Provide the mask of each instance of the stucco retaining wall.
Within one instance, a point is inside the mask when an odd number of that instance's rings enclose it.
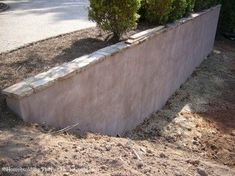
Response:
[[[25,80],[4,90],[3,93],[7,95],[7,103],[10,108],[26,121],[30,122],[45,123],[57,127],[64,127],[74,124],[79,123],[78,128],[83,131],[90,131],[113,135],[120,134],[135,127],[139,124],[152,113],[158,110],[165,104],[168,99],[191,74],[194,70],[213,49],[214,41],[219,14],[220,6],[217,6],[198,14],[193,14],[188,18],[182,19],[174,24],[170,24],[165,27],[160,27],[137,34],[131,37],[128,41],[119,43],[103,49],[89,55],[78,58],[73,61],[54,68],[48,71]]]

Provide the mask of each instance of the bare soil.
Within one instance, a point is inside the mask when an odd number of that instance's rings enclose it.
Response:
[[[89,175],[110,175],[114,176],[139,175],[172,175],[176,176],[195,175],[235,176],[235,43],[227,40],[223,39],[217,41],[214,51],[196,70],[192,75],[170,99],[161,110],[153,114],[142,124],[122,137],[113,137],[90,133],[82,134],[65,133],[61,134],[55,133],[55,129],[46,126],[24,123],[11,112],[7,108],[4,97],[0,93],[0,167],[10,167],[8,171],[0,171],[0,175]],[[97,28],[79,32],[79,34],[74,33],[40,42],[22,49],[0,55],[0,85],[2,89],[25,78],[62,63],[93,51],[97,49],[97,42],[100,48],[109,45],[110,40],[105,41],[105,34],[100,35]],[[12,168],[25,169],[17,172]],[[80,41],[91,41],[86,43]]]

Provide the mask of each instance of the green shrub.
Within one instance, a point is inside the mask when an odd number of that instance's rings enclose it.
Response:
[[[185,15],[189,15],[188,14],[193,12],[194,11],[195,1],[196,0],[186,0],[187,4],[186,10],[185,11]]]
[[[185,14],[187,6],[187,1],[185,0],[173,0],[172,7],[172,9],[169,17],[169,21],[174,21],[183,17]]]
[[[146,6],[145,8],[146,4],[145,6],[145,0],[141,0],[141,7],[139,9],[138,13],[140,16],[139,21],[143,22],[147,21],[146,16]]]
[[[222,4],[221,12],[220,13],[219,28],[218,28],[220,32],[225,33],[225,32],[232,33],[230,32],[235,33],[235,0],[196,0],[195,5],[195,11],[200,11],[211,7],[217,4]]]
[[[137,25],[136,20],[137,22],[139,16],[137,12],[140,6],[140,0],[90,0],[89,17],[90,20],[95,21],[100,28],[104,30],[112,31],[115,39],[120,39],[121,35],[125,32],[132,29],[136,28]]]
[[[235,1],[233,0],[221,0],[222,6],[220,17],[220,19],[219,28],[221,32],[230,32],[228,33],[232,32],[235,33]]]
[[[200,11],[211,7],[217,4],[218,2],[218,0],[196,0],[195,3],[195,9],[194,7],[195,11]]]
[[[143,19],[149,23],[158,25],[163,24],[164,24],[168,21],[170,13],[171,13],[172,3],[173,0],[142,0],[142,4],[140,12],[141,16],[142,14],[142,19]]]

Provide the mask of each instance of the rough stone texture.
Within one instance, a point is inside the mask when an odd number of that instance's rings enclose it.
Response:
[[[152,36],[152,35],[156,35],[157,32],[162,31],[160,30],[166,27],[164,26],[159,26],[157,27],[152,29],[146,30],[142,32],[135,34],[129,37],[129,38],[126,42],[127,44],[131,44],[137,42],[141,41],[139,40],[144,40]]]
[[[84,59],[71,62],[84,69],[66,79],[56,81],[50,86],[40,91],[37,91],[28,96],[17,98],[10,96],[7,99],[8,106],[26,121],[50,124],[57,127],[64,127],[74,124],[79,123],[78,128],[83,131],[91,131],[113,135],[120,134],[135,127],[139,124],[150,114],[158,110],[165,104],[168,99],[190,75],[193,71],[212,50],[214,42],[220,7],[218,6],[191,18],[182,20],[177,24],[165,29],[160,33],[145,39],[140,43],[135,43],[129,46],[123,42],[99,51],[92,56],[85,56]],[[79,69],[76,65],[74,69]],[[10,94],[6,90],[5,93]]]
[[[29,95],[33,93],[33,89],[28,85],[26,81],[22,81],[22,82],[16,84],[10,87],[5,89],[3,92],[3,94],[5,94],[10,97],[12,96],[12,97],[14,96],[15,98],[19,98],[23,97],[27,95]],[[13,91],[14,93],[14,94],[12,93]]]

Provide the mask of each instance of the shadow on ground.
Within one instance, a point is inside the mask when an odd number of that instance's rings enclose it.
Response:
[[[170,143],[181,149],[203,154],[208,157],[226,165],[235,166],[235,157],[234,153],[235,149],[235,80],[235,43],[227,41],[217,41],[214,53],[200,65],[192,75],[170,99],[164,107],[159,111],[151,115],[151,117],[133,131],[126,135],[134,140],[140,141],[145,140],[151,141],[155,143],[162,142]]]
[[[163,109],[153,114],[142,124],[132,131],[126,134],[124,138],[135,142],[148,141],[153,145],[156,146],[160,143],[168,146],[172,146],[180,150],[192,152],[204,157],[211,159],[223,164],[233,167],[235,166],[235,158],[234,154],[235,148],[235,102],[235,66],[235,44],[227,41],[217,41],[214,53],[198,67],[193,74],[169,100]],[[70,154],[70,150],[65,147],[67,144],[76,151],[77,142],[86,144],[86,140],[95,145],[96,140],[91,140],[87,138],[87,134],[75,135],[72,140],[70,136],[52,135],[54,129],[44,126],[39,126],[35,124],[30,124],[24,123],[7,109],[4,97],[0,94],[1,107],[0,130],[0,167],[13,166],[17,167],[22,166],[26,167],[36,163],[36,167],[56,167],[58,164],[58,160],[62,160],[67,166],[71,161],[67,157],[76,157],[74,153]],[[9,68],[15,70],[22,65],[29,70],[35,67],[42,67],[39,63],[61,62],[68,61],[85,54],[77,51],[91,52],[97,49],[96,45],[98,44],[100,48],[110,44],[108,42],[91,38],[71,42],[70,48],[62,49],[60,54],[50,57],[49,61],[38,62],[38,60],[34,63],[34,59],[41,59],[41,55],[39,56],[35,53],[30,52],[30,56],[25,60],[4,63]],[[118,138],[97,135],[97,139],[104,138],[108,140],[113,139],[118,140]],[[11,80],[15,80],[17,75],[12,74],[14,78],[5,78]],[[86,159],[89,164],[89,158],[86,154]],[[79,164],[74,167],[84,167]],[[10,84],[5,82],[2,86]],[[30,73],[24,71],[27,75]],[[5,81],[1,79],[2,84]],[[105,150],[110,151],[107,147]],[[84,151],[80,148],[79,151]],[[120,153],[125,151],[119,151]]]

